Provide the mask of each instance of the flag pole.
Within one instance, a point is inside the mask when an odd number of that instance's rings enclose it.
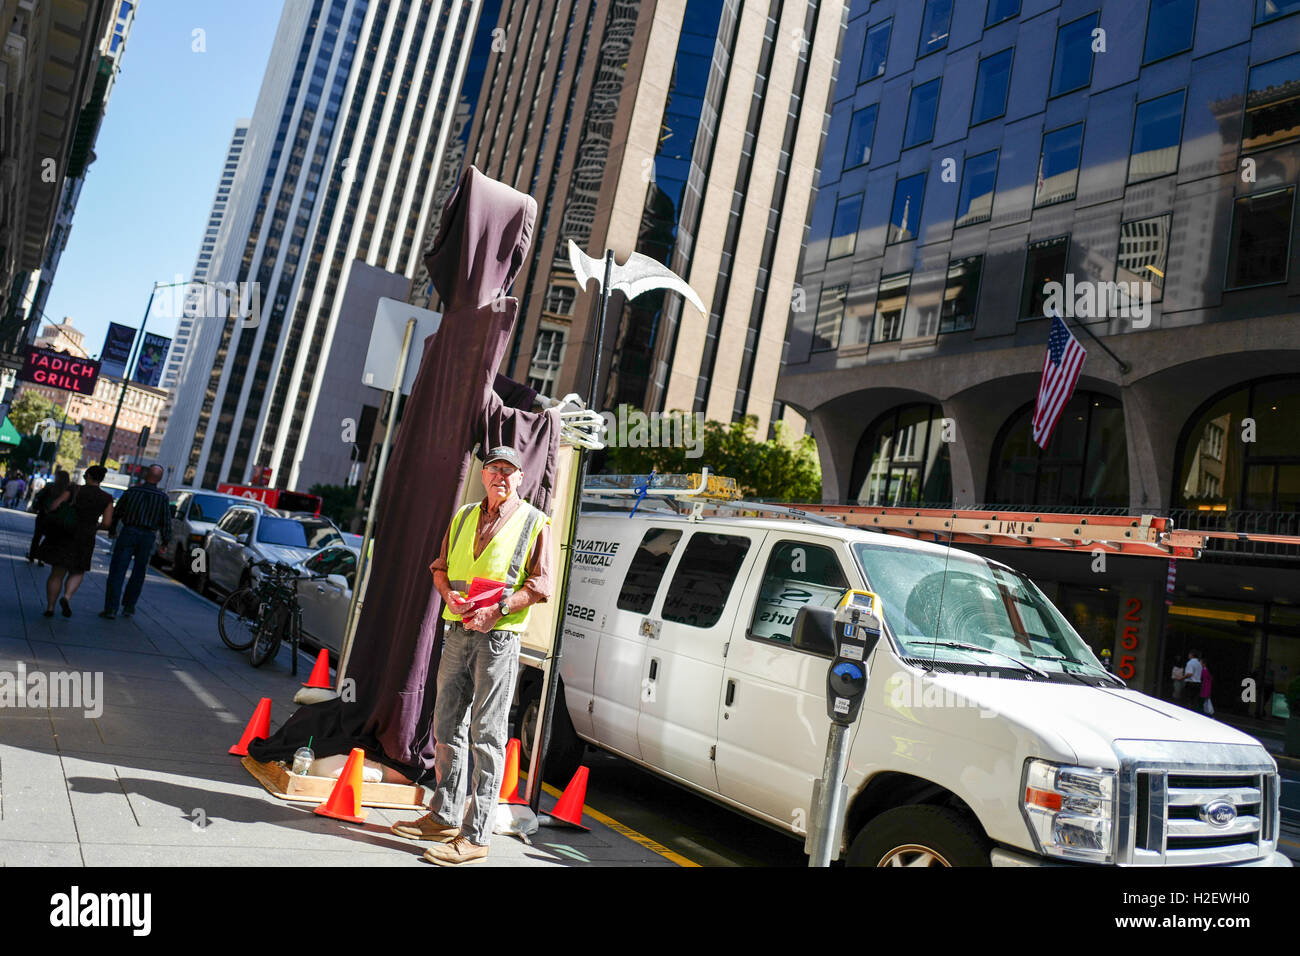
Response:
[[[1076,319],[1074,324],[1083,331],[1110,357],[1116,362],[1122,374],[1128,374],[1131,370],[1131,366],[1122,360],[1096,336],[1086,324],[1081,324]],[[1068,321],[1065,316],[1062,316],[1063,321]]]

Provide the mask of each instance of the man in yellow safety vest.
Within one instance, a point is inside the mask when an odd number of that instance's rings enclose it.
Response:
[[[440,556],[429,566],[444,603],[445,638],[438,671],[434,718],[436,783],[428,814],[417,820],[393,825],[392,832],[406,838],[434,842],[423,858],[438,865],[455,866],[485,859],[503,775],[509,707],[517,673],[521,633],[527,625],[531,605],[548,599],[552,593],[548,517],[517,495],[523,476],[520,454],[510,446],[498,446],[487,453],[482,471],[485,499],[458,509],[443,539]],[[473,748],[474,772],[468,808],[465,804],[466,747]]]

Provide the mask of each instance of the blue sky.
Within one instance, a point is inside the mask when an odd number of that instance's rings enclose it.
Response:
[[[67,315],[86,336],[84,345],[92,356],[99,353],[110,320],[138,328],[154,282],[173,282],[177,274],[190,277],[236,119],[252,115],[283,5],[276,0],[141,0],[116,82],[95,144],[96,161],[90,166],[74,216],[71,233],[47,301],[44,320],[57,322]],[[168,297],[158,295],[146,331],[170,336],[177,324]],[[194,30],[205,30],[205,52],[194,52]]]

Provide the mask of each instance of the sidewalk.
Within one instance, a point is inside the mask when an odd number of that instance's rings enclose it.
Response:
[[[110,544],[102,535],[93,566],[72,602],[73,618],[42,617],[47,570],[25,560],[34,518],[28,513],[0,510],[0,681],[16,681],[21,665],[29,676],[37,672],[96,672],[102,674],[102,714],[74,708],[0,706],[0,865],[138,866],[315,865],[430,866],[421,860],[424,847],[388,833],[390,823],[414,817],[412,812],[371,809],[363,827],[315,816],[310,805],[285,803],[270,796],[226,750],[237,741],[261,696],[273,699],[272,729],[293,713],[292,696],[310,671],[311,660],[301,657],[298,677],[291,677],[288,647],[260,669],[251,668],[246,655],[228,650],[216,634],[215,605],[152,568],[133,619],[101,620]],[[672,862],[594,819],[587,819],[591,833],[542,828],[529,846],[512,837],[494,836],[488,866],[673,866]],[[554,797],[543,795],[542,810],[554,805]]]

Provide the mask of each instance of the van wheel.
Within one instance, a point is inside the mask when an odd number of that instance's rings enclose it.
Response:
[[[916,805],[893,808],[879,815],[859,832],[848,851],[847,864],[851,866],[894,867],[990,866],[989,842],[978,825],[966,815],[947,807]]]
[[[557,691],[544,777],[545,782],[562,789],[568,785],[581,763],[585,752],[585,743],[577,736],[566,705],[564,688],[561,682]],[[538,680],[531,683],[522,693],[514,733],[521,741],[521,769],[526,771],[531,760],[534,735],[540,715],[542,682]]]

